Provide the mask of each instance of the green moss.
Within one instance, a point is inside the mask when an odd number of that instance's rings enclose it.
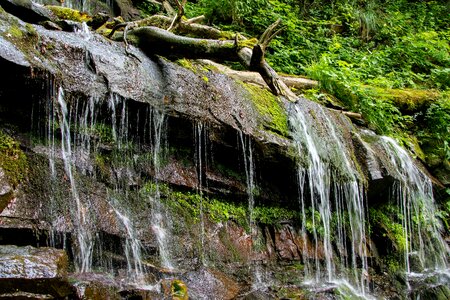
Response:
[[[22,38],[23,34],[23,33],[19,28],[15,26],[11,26],[8,31],[8,32],[12,37],[17,38]]]
[[[46,8],[52,11],[59,19],[68,20],[79,22],[87,22],[92,20],[92,17],[85,13],[70,8],[58,6],[53,6],[49,5],[51,6],[46,6]]]
[[[176,191],[171,190],[167,185],[150,183],[146,183],[141,189],[141,194],[154,194],[158,190],[163,195],[162,200],[173,212],[182,217],[190,224],[194,224],[200,221],[201,214],[212,222],[216,223],[233,221],[245,229],[249,230],[247,206],[241,203],[235,203],[220,199],[209,198],[196,193]],[[255,222],[275,226],[282,221],[289,220],[297,220],[298,212],[284,208],[272,206],[265,206],[263,207],[255,207],[252,217]]]
[[[406,248],[406,240],[401,222],[402,217],[399,211],[394,205],[390,204],[386,204],[382,206],[377,208],[370,208],[369,212],[370,222],[372,230],[379,230],[383,237],[384,237],[391,241],[393,246],[396,248],[397,252],[404,252]]]
[[[259,207],[255,207],[253,213],[253,219],[259,223],[270,225],[276,225],[280,223],[280,221],[289,220],[293,220],[297,218],[298,212],[286,208],[276,207],[261,206]]]
[[[409,111],[415,111],[420,110],[428,106],[439,98],[440,93],[436,91],[432,90],[403,89],[390,89],[374,87],[366,87],[372,90],[377,95],[381,98],[391,101],[394,105],[402,110]]]
[[[171,288],[171,293],[172,299],[177,300],[187,300],[188,298],[188,290],[186,285],[183,281],[175,279],[175,280],[172,281]]]
[[[238,43],[238,48],[242,48],[244,47],[253,48],[258,42],[259,41],[255,38],[250,38],[252,39],[239,40]]]
[[[20,24],[17,19],[14,18],[7,14],[6,19],[8,26],[7,30],[0,33],[3,37],[12,43],[26,56],[31,57],[40,56],[40,52],[36,51],[36,45],[38,45],[38,41],[39,37],[33,25],[28,24],[24,25]]]
[[[242,83],[242,84],[250,94],[250,98],[255,107],[261,116],[260,123],[264,129],[275,133],[285,137],[289,136],[288,122],[287,115],[282,104],[276,96],[266,89],[250,84]]]
[[[210,82],[209,81],[209,78],[206,76],[202,76],[202,80],[206,83]]]
[[[231,40],[235,38],[235,33],[231,31],[222,31],[221,30],[219,39],[222,40]]]
[[[16,186],[20,183],[27,177],[28,165],[26,156],[20,148],[20,144],[8,135],[0,131],[0,166],[4,171],[11,185]]]
[[[185,68],[192,71],[192,72],[197,73],[197,69],[194,66],[190,60],[186,59],[178,59],[176,62],[176,63],[184,68]]]

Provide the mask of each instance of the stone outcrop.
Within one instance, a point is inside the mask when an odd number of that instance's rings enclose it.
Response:
[[[47,299],[46,297],[62,298],[70,296],[74,294],[74,289],[68,282],[66,277],[68,270],[68,258],[65,251],[51,248],[41,248],[9,246],[0,245],[0,255],[2,258],[0,262],[0,297],[5,298],[18,298],[23,297]]]
[[[299,105],[314,129],[321,145],[331,145],[338,139],[342,141],[342,147],[321,153],[334,172],[334,180],[348,181],[347,167],[341,159],[344,152],[360,183],[367,191],[368,203],[375,206],[389,202],[389,189],[399,177],[378,136],[357,127],[342,113],[324,108],[305,99],[300,99],[298,104],[287,103],[283,98],[271,95],[268,91],[240,81],[204,64],[186,61],[173,62],[158,56],[147,57],[140,49],[130,46],[130,56],[122,43],[113,42],[77,24],[75,32],[49,30],[37,24],[45,14],[33,8],[39,16],[21,18],[21,13],[4,4],[18,1],[2,0],[0,4],[0,68],[5,76],[0,87],[0,129],[20,142],[20,148],[27,156],[28,176],[15,189],[5,178],[0,165],[0,243],[41,246],[51,244],[55,247],[68,247],[71,260],[75,260],[80,219],[90,220],[82,228],[91,233],[95,252],[93,265],[100,270],[114,273],[119,282],[93,276],[73,277],[77,283],[70,287],[64,279],[67,258],[62,251],[49,248],[6,248],[22,253],[20,258],[2,263],[12,250],[0,252],[2,270],[23,269],[22,277],[37,282],[57,280],[63,291],[40,289],[40,285],[20,292],[63,297],[74,294],[78,297],[152,297],[154,292],[122,286],[120,280],[130,277],[130,245],[137,242],[142,249],[143,267],[152,274],[147,281],[171,294],[176,277],[187,283],[187,294],[199,297],[229,299],[252,294],[253,265],[266,264],[266,273],[276,278],[275,283],[281,285],[299,285],[301,264],[313,259],[323,260],[325,249],[313,245],[315,236],[301,236],[298,166],[308,167],[305,157],[299,157],[289,127],[288,112]],[[155,224],[150,224],[156,193],[166,209],[160,222],[174,232],[169,241],[171,254],[179,269],[175,272],[159,266],[158,232]],[[250,220],[246,213],[249,195],[247,191],[250,153],[255,169],[254,207],[284,208],[283,215]],[[163,136],[160,140],[163,154],[155,152],[157,135]],[[14,272],[7,271],[4,284],[14,282]],[[24,265],[24,257],[32,255],[35,264]],[[67,147],[69,143],[72,162],[67,163]],[[306,189],[302,192],[307,200],[311,191]],[[155,192],[155,182],[164,184]],[[9,293],[17,292],[8,284]],[[70,123],[64,131],[64,121]],[[369,256],[375,256],[376,251],[370,251]],[[48,264],[50,257],[56,263]]]

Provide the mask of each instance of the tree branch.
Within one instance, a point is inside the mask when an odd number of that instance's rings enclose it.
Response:
[[[265,51],[270,42],[282,29],[277,29],[282,20],[278,20],[269,26],[261,36],[257,45],[253,46],[253,50],[243,45],[237,40],[237,35],[235,35],[236,40],[223,40],[199,38],[195,38],[178,35],[163,29],[152,26],[136,27],[128,32],[124,32],[123,39],[130,35],[133,43],[148,54],[157,54],[175,58],[204,58],[218,61],[222,61],[226,60],[239,62],[247,68],[258,72],[271,90],[273,94],[285,96],[289,101],[296,101],[297,97],[283,82],[275,71],[265,60]],[[191,24],[180,20],[178,25],[170,26],[179,32],[192,30],[217,36],[224,35],[214,28],[197,24]],[[155,21],[156,15],[144,21],[143,19],[140,23],[147,24]],[[159,20],[171,21],[171,19],[163,16],[158,16]],[[179,3],[179,9],[185,2]]]

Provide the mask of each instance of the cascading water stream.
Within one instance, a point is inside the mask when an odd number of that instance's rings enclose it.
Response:
[[[252,237],[253,233],[254,222],[253,218],[254,202],[254,188],[255,190],[254,181],[254,168],[252,147],[250,138],[244,138],[242,131],[238,131],[241,145],[243,153],[244,165],[245,172],[246,178],[246,183],[248,199],[248,203],[249,223]]]
[[[58,91],[57,100],[59,107],[58,113],[57,113],[60,126],[61,136],[61,152],[66,174],[68,178],[71,188],[71,196],[74,201],[76,210],[74,218],[74,227],[78,244],[78,253],[77,257],[78,265],[79,272],[86,272],[90,271],[92,263],[93,241],[92,234],[89,228],[87,212],[87,207],[82,202],[79,195],[73,171],[73,158],[71,149],[72,145],[68,109],[64,97],[64,90],[60,87]]]
[[[168,231],[170,219],[167,215],[168,213],[162,204],[158,181],[161,171],[162,144],[165,132],[165,120],[166,118],[164,112],[157,111],[156,109],[152,109],[149,116],[152,127],[151,134],[150,132],[152,143],[152,155],[154,171],[155,192],[151,197],[152,208],[150,217],[151,221],[151,226],[156,236],[159,250],[161,266],[169,269],[173,269],[174,265],[170,258],[170,254],[168,242]]]
[[[143,283],[144,268],[143,268],[141,251],[142,245],[140,241],[137,237],[134,227],[131,221],[127,215],[120,212],[111,202],[115,202],[115,200],[111,197],[110,204],[114,211],[117,216],[122,223],[125,228],[127,235],[125,246],[125,253],[127,261],[127,269],[128,275],[131,280],[135,282],[139,282]]]
[[[207,129],[201,121],[194,122],[194,130],[195,164],[197,175],[198,184],[197,185],[197,193],[200,198],[200,232],[201,254],[201,260],[203,265],[207,267],[207,262],[205,252],[205,225],[203,205],[203,195],[204,179],[205,175],[203,171],[207,169],[207,155],[206,151],[207,147]]]
[[[394,185],[392,193],[392,198],[396,200],[403,216],[402,221],[403,233],[405,241],[405,268],[408,275],[415,275],[412,273],[431,272],[437,270],[448,271],[448,259],[450,252],[449,248],[443,239],[440,233],[441,229],[441,224],[437,217],[432,188],[432,183],[429,177],[424,174],[414,163],[406,151],[397,144],[392,138],[386,137],[381,137],[381,144],[388,155],[392,164],[397,171],[398,182]],[[410,262],[414,258],[414,265]]]
[[[240,144],[242,149],[243,157],[244,168],[246,177],[246,188],[248,199],[248,208],[249,220],[250,236],[252,240],[252,244],[257,234],[256,230],[256,225],[254,219],[254,210],[255,202],[254,198],[255,184],[254,176],[255,178],[255,169],[253,157],[253,153],[251,139],[243,134],[242,131],[238,131]],[[261,267],[259,264],[255,263],[250,266],[253,276],[253,281],[252,286],[254,290],[265,290],[269,285],[263,277]]]
[[[368,270],[367,259],[364,204],[363,189],[358,180],[358,176],[344,146],[338,133],[333,124],[322,109],[318,105],[314,110],[315,117],[322,120],[321,124],[315,124],[315,118],[308,118],[299,106],[295,106],[290,116],[293,137],[296,143],[299,157],[306,157],[305,166],[299,163],[298,172],[299,194],[302,224],[303,250],[304,256],[308,255],[308,233],[313,237],[313,262],[305,258],[305,277],[311,279],[315,285],[325,282],[348,286],[349,282],[356,287],[357,294],[364,297],[371,297],[366,295]],[[318,126],[322,126],[324,131],[332,138],[328,141],[324,141],[314,129]],[[332,251],[335,244],[337,252]]]
[[[345,218],[348,217],[348,223],[350,227],[351,253],[351,265],[344,264],[346,268],[350,267],[353,270],[354,282],[356,282],[359,290],[364,294],[368,283],[367,281],[368,269],[365,225],[366,221],[364,207],[365,207],[364,198],[364,191],[357,178],[358,175],[349,158],[346,150],[342,142],[343,138],[338,136],[336,130],[331,121],[321,108],[321,111],[326,121],[326,127],[331,135],[336,144],[335,153],[336,157],[340,157],[337,161],[344,165],[340,168],[350,179],[343,182],[333,181],[336,218],[337,244],[340,256],[345,256],[349,251],[346,246],[347,236],[345,228]],[[358,272],[358,265],[357,260],[359,256],[361,263],[361,273]],[[334,179],[340,176],[335,174]],[[342,213],[347,211],[347,215]]]

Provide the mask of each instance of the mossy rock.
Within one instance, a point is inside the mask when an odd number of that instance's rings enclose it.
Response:
[[[3,169],[10,184],[14,187],[23,181],[27,176],[28,167],[27,158],[23,151],[20,148],[20,144],[10,136],[0,131],[0,167]]]
[[[182,281],[178,279],[174,279],[172,280],[163,280],[161,283],[165,297],[165,299],[180,300],[185,300],[189,299],[188,294],[188,289],[186,284]]]
[[[53,12],[59,19],[80,22],[88,22],[92,20],[92,17],[86,13],[80,11],[65,7],[57,6],[46,6],[46,8]]]
[[[269,131],[285,137],[289,136],[288,119],[286,112],[279,97],[273,95],[270,91],[266,89],[252,84],[242,83],[243,87],[250,93],[250,99],[260,116],[259,121],[263,130]]]
[[[384,99],[390,100],[397,107],[402,111],[407,112],[414,112],[424,110],[439,98],[440,94],[438,91],[432,90],[403,89],[390,89],[370,87],[369,89],[373,89],[375,93]]]

